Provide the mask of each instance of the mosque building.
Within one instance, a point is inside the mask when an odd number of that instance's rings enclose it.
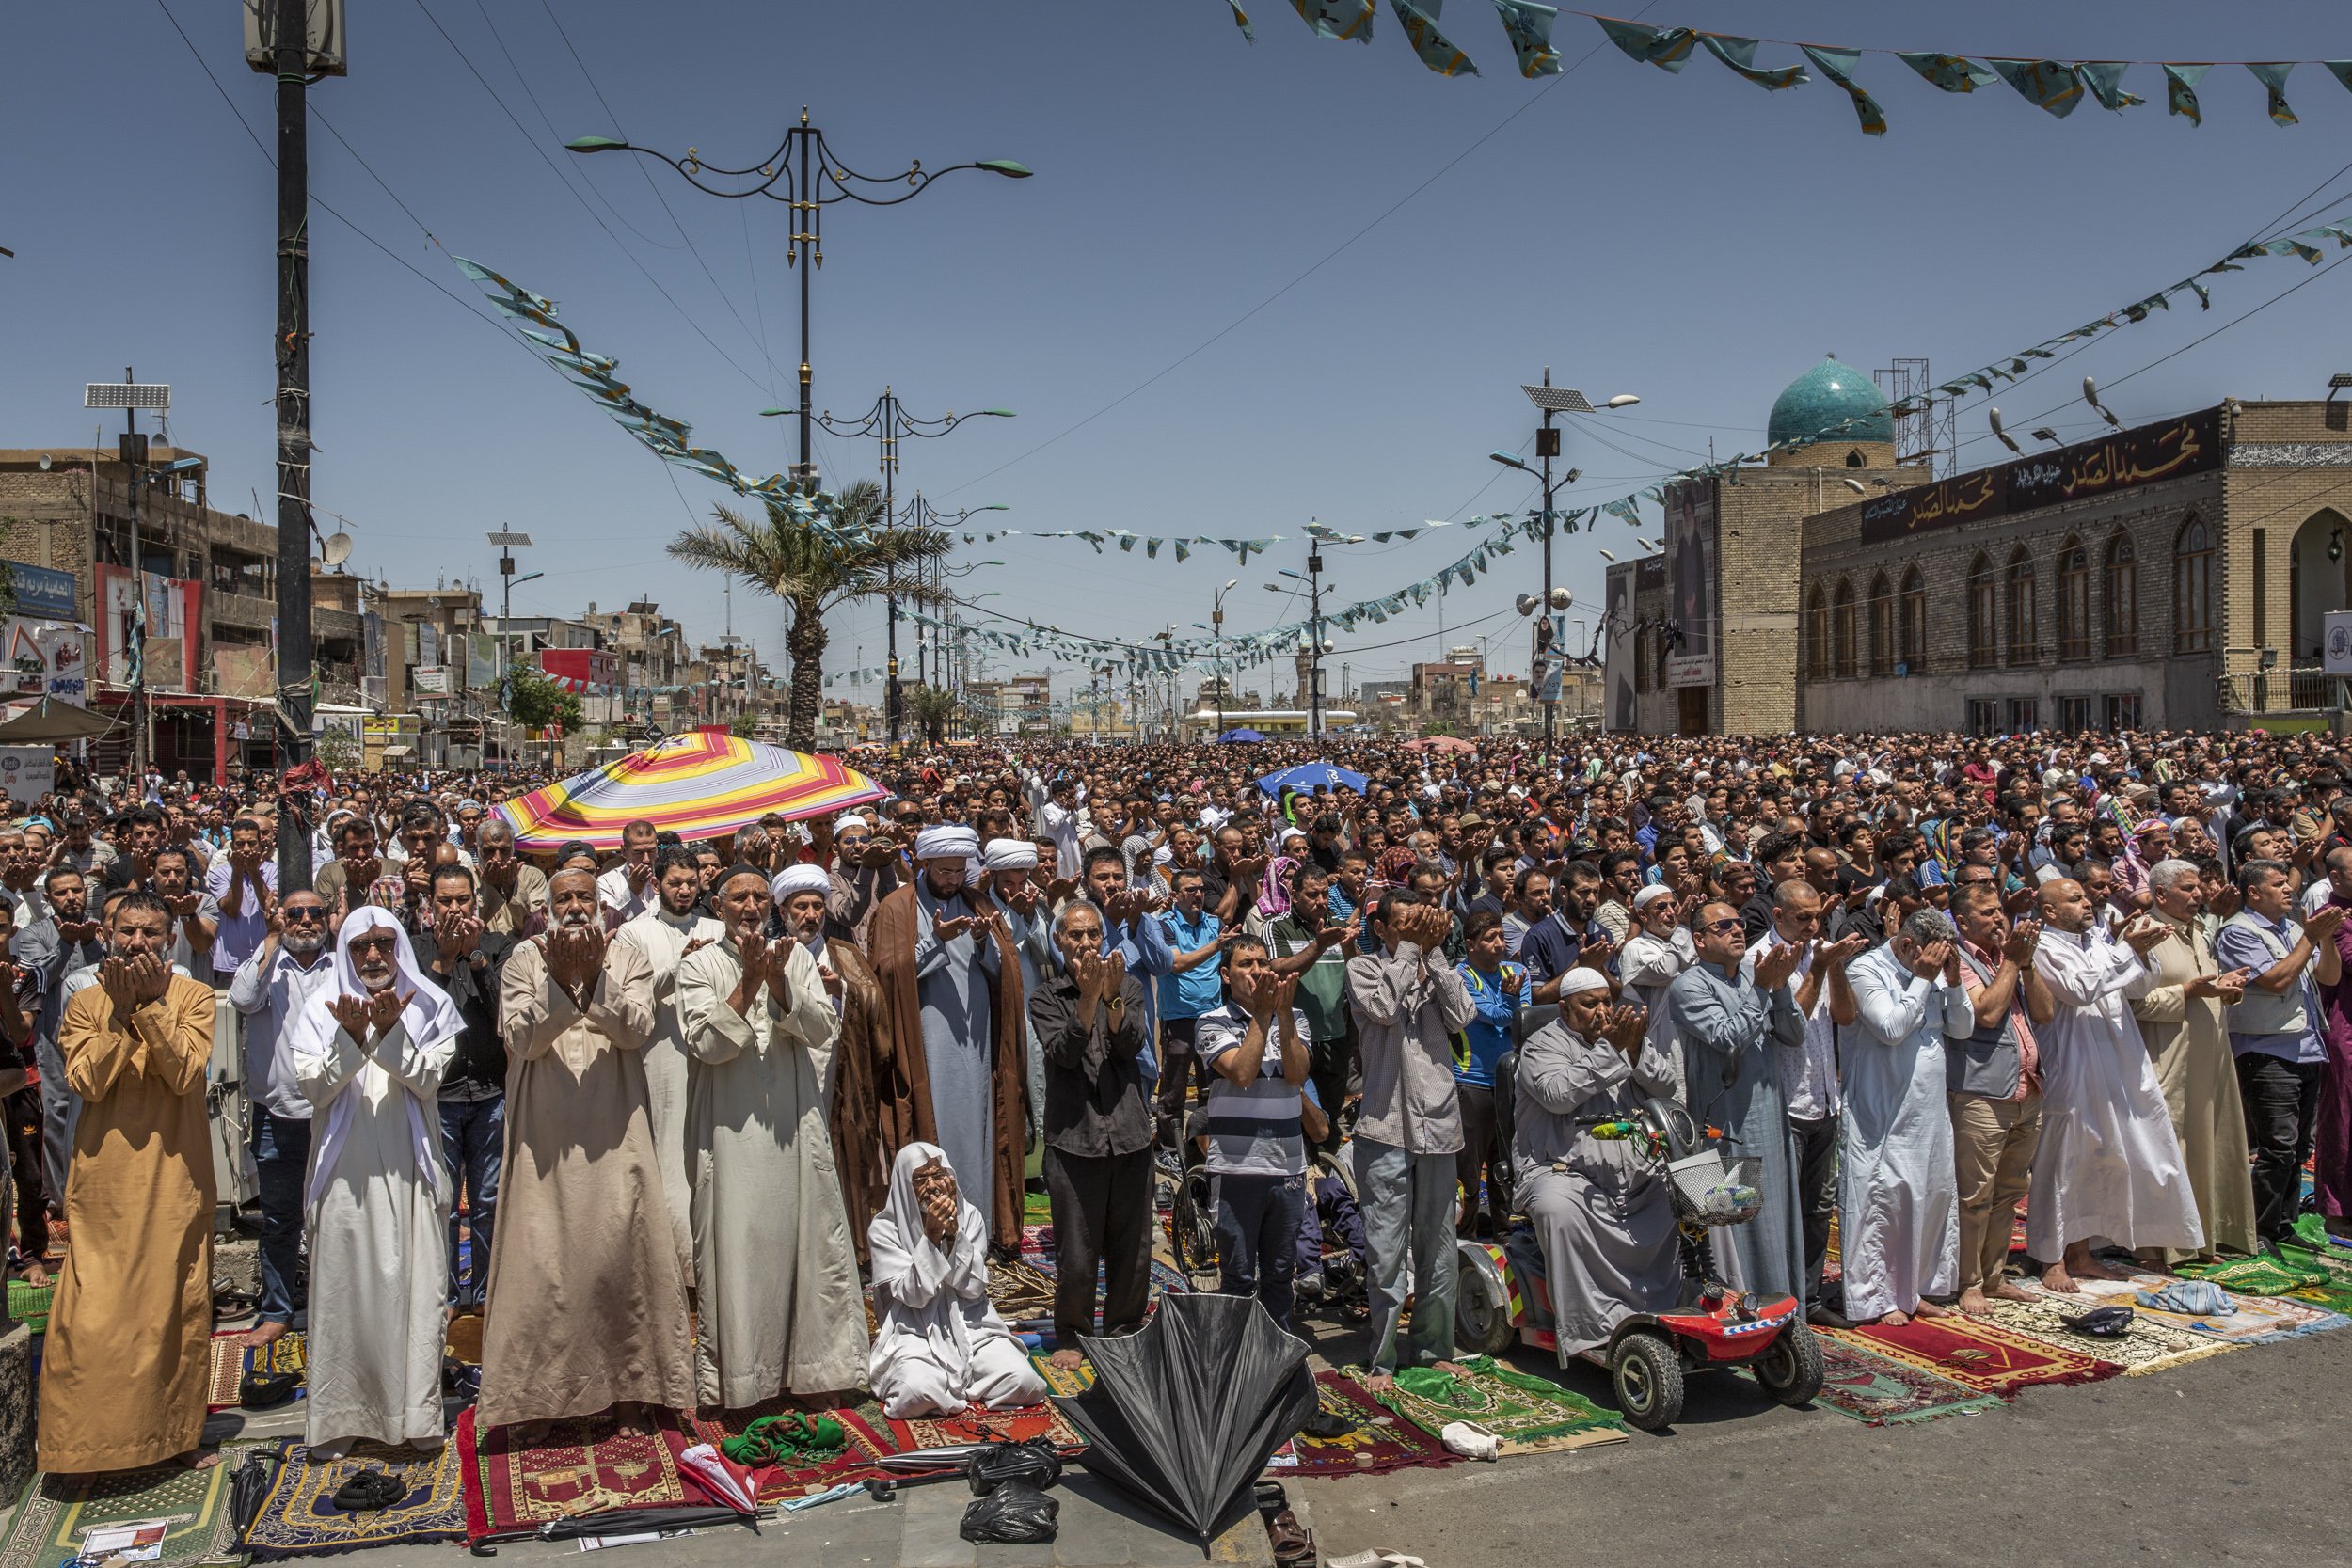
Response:
[[[2086,441],[2029,449],[1939,480],[1928,462],[1899,460],[1894,414],[1869,375],[1831,356],[1792,381],[1770,410],[1768,459],[1668,487],[1663,552],[1609,569],[1605,722],[1614,730],[1656,734],[1920,731],[1982,735],[2319,722],[2352,669],[2352,619],[2340,623],[2339,676],[2325,670],[2328,615],[2352,604],[2352,393],[2305,403],[2232,400]]]

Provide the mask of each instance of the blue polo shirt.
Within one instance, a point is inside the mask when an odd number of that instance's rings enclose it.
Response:
[[[1219,952],[1184,973],[1163,974],[1158,981],[1159,1014],[1164,1019],[1194,1019],[1222,1006],[1221,956]],[[1204,907],[1197,921],[1187,921],[1181,911],[1173,909],[1157,914],[1175,954],[1195,951],[1215,941],[1221,929],[1217,916]]]

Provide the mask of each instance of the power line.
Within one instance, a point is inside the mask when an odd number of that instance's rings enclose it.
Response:
[[[1132,388],[1041,442],[982,474],[942,493],[949,497],[974,486],[1057,443],[1126,403],[1202,354],[1302,284],[1418,197],[1546,97],[1607,46],[1606,39],[1555,76],[1463,150],[1336,246],[1212,336]],[[1644,16],[1658,1],[1646,0],[1632,15]]]
[[[618,249],[701,339],[755,389],[765,390],[763,384],[712,339],[648,268],[635,256],[557,166],[425,4],[425,0],[414,0],[417,8],[541,161]]]

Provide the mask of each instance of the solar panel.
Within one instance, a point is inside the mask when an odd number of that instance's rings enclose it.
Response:
[[[1581,391],[1571,388],[1523,385],[1522,389],[1536,406],[1547,410],[1582,413],[1597,411]]]
[[[168,384],[107,383],[89,383],[86,385],[85,407],[91,409],[122,409],[166,411],[170,407],[170,388]]]

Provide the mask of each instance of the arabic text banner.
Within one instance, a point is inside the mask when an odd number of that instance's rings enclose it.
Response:
[[[2180,418],[2112,434],[2105,438],[2019,457],[2001,465],[1901,491],[1862,504],[1859,537],[1862,544],[1883,544],[1931,531],[2210,470],[2219,466],[2222,458],[2219,408],[2206,408]]]

